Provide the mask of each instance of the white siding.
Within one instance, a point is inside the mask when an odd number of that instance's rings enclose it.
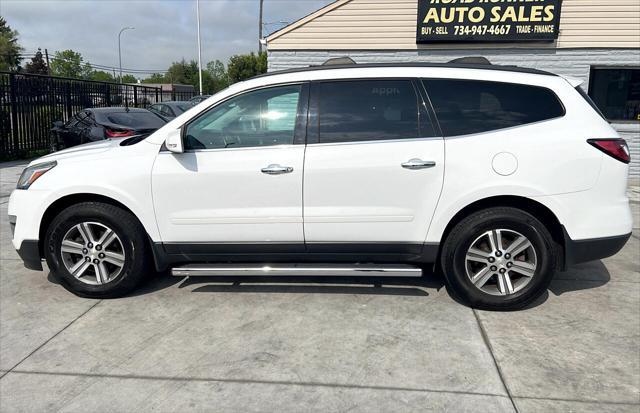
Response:
[[[268,37],[268,50],[389,50],[479,48],[488,47],[482,43],[461,45],[451,44],[416,44],[417,0],[340,0],[299,21],[294,23]],[[557,43],[515,43],[495,44],[490,47],[500,48],[529,47],[544,48],[581,48],[586,47],[633,48],[640,47],[640,0],[564,0],[562,6],[560,33]]]

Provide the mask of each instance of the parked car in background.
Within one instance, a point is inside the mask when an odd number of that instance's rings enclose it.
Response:
[[[192,106],[194,106],[202,102],[208,98],[212,96],[210,95],[201,95],[191,98],[189,101]]]
[[[87,108],[75,114],[66,124],[61,121],[54,122],[51,139],[51,150],[55,151],[89,142],[112,138],[120,138],[151,133],[163,126],[168,120],[146,109],[119,107],[109,107],[107,108]]]
[[[192,107],[191,101],[168,101],[151,105],[148,109],[153,112],[162,116],[167,119],[172,119],[178,116],[186,111]]]

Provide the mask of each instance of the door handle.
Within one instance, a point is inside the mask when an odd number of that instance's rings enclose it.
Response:
[[[408,161],[401,164],[402,168],[413,170],[431,168],[435,166],[437,162],[431,161],[424,161],[420,159],[416,158],[413,158]]]
[[[276,175],[281,174],[290,173],[293,171],[293,167],[283,166],[282,166],[278,164],[270,164],[270,165],[266,167],[261,169],[261,172],[267,174],[272,175]]]

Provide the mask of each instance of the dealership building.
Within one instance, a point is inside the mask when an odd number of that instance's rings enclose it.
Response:
[[[319,65],[331,58],[347,56],[359,63],[428,62],[447,62],[461,57],[482,56],[494,64],[530,67],[582,79],[584,88],[615,128],[628,142],[632,152],[631,175],[640,179],[640,1],[636,0],[459,0],[339,0],[267,36],[269,71]]]

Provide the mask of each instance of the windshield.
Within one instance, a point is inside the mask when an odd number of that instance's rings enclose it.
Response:
[[[185,104],[178,104],[173,107],[182,113],[186,111],[192,107],[187,103],[183,103]]]

